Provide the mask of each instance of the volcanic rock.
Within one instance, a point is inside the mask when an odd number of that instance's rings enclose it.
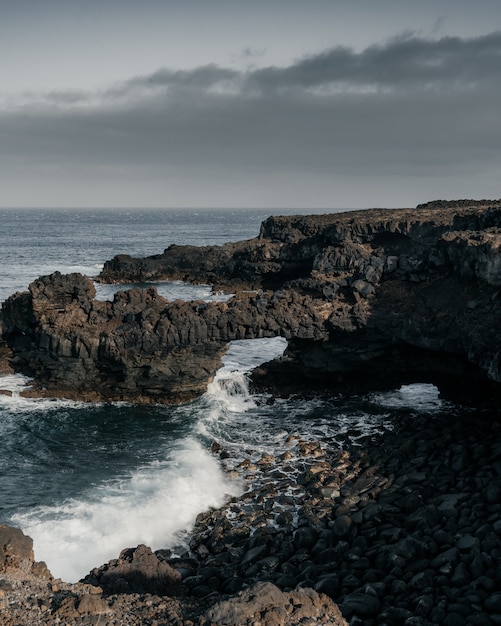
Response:
[[[496,396],[501,380],[501,320],[498,303],[501,292],[501,201],[462,201],[450,202],[439,201],[411,209],[353,211],[339,214],[267,218],[255,240],[208,247],[170,246],[161,254],[141,259],[121,255],[106,263],[99,280],[113,282],[181,279],[209,284],[237,293],[226,302],[168,302],[152,287],[118,292],[112,302],[96,302],[92,281],[78,274],[44,276],[31,284],[28,292],[15,294],[4,303],[0,318],[3,345],[10,367],[35,377],[31,395],[65,396],[90,400],[126,400],[136,402],[184,402],[201,394],[216,372],[229,340],[282,336],[289,341],[284,357],[257,370],[254,383],[295,390],[316,385],[332,388],[392,387],[417,380],[436,383],[442,391],[484,389]]]

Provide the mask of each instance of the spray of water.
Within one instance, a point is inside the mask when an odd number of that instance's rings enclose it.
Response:
[[[195,439],[187,438],[167,454],[165,459],[140,468],[127,477],[104,484],[89,491],[84,498],[70,500],[56,506],[39,507],[26,513],[14,515],[13,521],[34,539],[37,559],[46,561],[54,575],[70,582],[80,579],[94,567],[112,558],[116,558],[122,549],[144,543],[155,549],[173,547],[182,543],[182,533],[191,527],[200,511],[222,505],[229,495],[236,495],[240,488],[238,482],[230,480],[222,471],[216,460]]]

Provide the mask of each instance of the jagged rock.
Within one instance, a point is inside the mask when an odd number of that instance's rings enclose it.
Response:
[[[55,274],[33,281],[28,292],[15,294],[3,304],[0,326],[8,366],[36,377],[31,394],[71,397],[90,400],[127,400],[135,402],[185,402],[203,393],[219,366],[229,340],[282,336],[290,342],[284,358],[261,368],[254,377],[255,383],[292,386],[318,384],[330,387],[392,386],[419,379],[437,384],[442,388],[476,388],[489,381],[501,383],[501,318],[497,304],[501,293],[501,201],[439,201],[413,209],[356,211],[340,214],[267,218],[257,239],[209,247],[171,246],[161,254],[141,259],[121,255],[106,263],[99,280],[113,282],[178,279],[209,283],[238,292],[226,302],[167,302],[153,289],[120,291],[111,302],[96,302],[92,282],[84,276]]]
[[[63,276],[57,273],[39,278],[30,285],[30,292],[13,295],[3,306],[4,337],[14,353],[12,364],[16,369],[35,376],[36,382],[31,395],[51,395],[90,400],[127,400],[135,402],[171,402],[188,401],[203,393],[220,365],[228,340],[280,335],[288,336],[298,335],[311,339],[327,338],[320,303],[309,296],[286,292],[282,294],[245,294],[226,303],[186,302],[179,301],[168,303],[155,289],[120,291],[111,303],[93,300],[93,286],[90,279],[77,274]]]
[[[44,562],[34,562],[33,541],[18,528],[0,524],[0,574],[6,574],[19,578],[34,576],[44,579],[50,579],[52,577]]]
[[[129,548],[122,551],[119,558],[93,570],[83,581],[93,585],[98,585],[107,593],[129,593],[134,592],[141,593],[166,594],[174,586],[181,582],[181,574],[166,562],[160,559],[146,545],[140,545],[134,549]]]
[[[205,620],[201,624],[210,624],[214,626],[250,626],[258,623],[262,626],[290,626],[299,625],[310,619],[325,626],[347,626],[347,622],[343,618],[338,608],[330,598],[311,589],[305,588],[292,592],[281,592],[274,584],[267,582],[258,582],[235,597],[218,603],[205,613]]]

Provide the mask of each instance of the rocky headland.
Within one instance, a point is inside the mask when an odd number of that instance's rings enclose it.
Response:
[[[295,386],[359,387],[365,380],[371,388],[419,379],[437,383],[442,388],[487,385],[494,394],[501,381],[501,342],[499,304],[501,284],[501,203],[497,201],[434,202],[409,210],[373,210],[314,216],[272,217],[263,222],[258,238],[214,247],[171,246],[162,254],[138,260],[122,254],[106,263],[98,281],[124,283],[179,279],[210,284],[235,294],[226,302],[167,302],[154,287],[117,292],[112,303],[96,301],[94,285],[87,276],[53,274],[34,281],[27,292],[14,294],[1,308],[0,327],[4,352],[10,350],[10,366],[35,378],[31,393],[92,400],[127,400],[137,402],[185,402],[203,393],[218,368],[229,340],[283,335],[289,342],[285,357],[257,372],[255,379],[276,387],[282,379]]]
[[[501,435],[498,409],[501,344],[499,301],[501,294],[501,201],[439,201],[408,210],[375,210],[318,216],[274,217],[265,221],[256,239],[217,247],[170,246],[163,254],[141,260],[122,255],[106,263],[99,281],[125,283],[175,279],[207,283],[234,294],[227,302],[166,302],[153,287],[118,292],[111,303],[96,301],[93,283],[87,276],[54,274],[34,281],[27,292],[13,295],[2,307],[0,369],[24,372],[36,379],[28,394],[142,402],[183,402],[204,392],[230,340],[281,335],[289,341],[284,357],[258,368],[253,381],[277,392],[302,389],[364,391],[418,381],[433,382],[447,395],[472,397],[479,390],[488,402],[457,415],[452,411],[426,415],[403,414],[392,431],[339,447],[289,437],[287,451],[279,457],[249,454],[236,468],[216,444],[213,449],[230,472],[237,471],[247,479],[247,490],[222,508],[199,515],[187,554],[175,557],[168,551],[132,546],[73,586],[53,578],[44,564],[35,562],[31,541],[16,529],[0,526],[0,624],[127,624],[307,626],[318,624],[449,626],[501,624]]]

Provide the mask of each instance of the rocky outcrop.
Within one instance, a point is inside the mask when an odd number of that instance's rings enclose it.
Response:
[[[302,589],[286,593],[270,583],[257,583],[235,597],[217,594],[205,599],[190,596],[182,582],[182,574],[142,544],[136,548],[123,550],[119,558],[92,571],[83,582],[72,584],[53,579],[45,564],[34,562],[33,541],[16,528],[0,525],[0,623],[4,626],[24,626],[60,624],[76,625],[105,623],[120,626],[133,626],[154,623],[193,626],[197,625],[240,626],[255,624],[257,619],[264,626],[299,626],[312,619],[327,626],[347,626],[337,606],[330,598],[311,589]]]
[[[20,529],[0,524],[0,574],[10,575],[17,578],[21,578],[32,575],[46,579],[52,579],[51,575],[44,562],[34,562],[33,542],[31,538],[25,535]]]
[[[209,283],[237,293],[228,302],[167,302],[152,288],[119,292],[112,302],[96,302],[92,281],[79,275],[43,277],[31,284],[27,293],[13,295],[2,307],[2,339],[12,353],[11,366],[36,377],[33,393],[92,399],[121,399],[142,402],[176,402],[189,400],[203,392],[217,368],[229,340],[281,335],[290,341],[286,356],[254,377],[269,384],[285,380],[290,384],[359,385],[366,379],[373,385],[392,385],[418,378],[442,384],[454,379],[501,382],[501,333],[498,301],[501,282],[501,203],[497,201],[437,202],[411,210],[372,210],[313,216],[271,217],[262,224],[259,236],[253,240],[211,247],[171,246],[162,254],[140,260],[121,255],[106,263],[99,280],[113,282],[177,279]]]
[[[311,619],[326,626],[348,626],[337,606],[325,595],[320,595],[312,589],[299,589],[289,593],[281,592],[279,588],[268,582],[259,582],[242,592],[236,597],[220,602],[207,611],[203,624],[216,624],[220,626],[253,626],[257,622],[263,626],[290,626]]]
[[[3,306],[4,338],[13,352],[12,365],[18,370],[36,377],[32,395],[51,395],[89,400],[126,400],[136,402],[177,402],[188,401],[202,393],[220,365],[220,360],[230,340],[280,335],[315,340],[327,339],[323,302],[296,292],[244,294],[225,303],[187,302],[168,302],[159,296],[155,288],[118,292],[112,302],[99,302],[94,299],[95,290],[89,278],[76,274],[64,276],[56,273],[36,280],[30,285],[29,292],[14,295]]]
[[[136,549],[124,549],[118,558],[94,570],[86,577],[86,582],[100,586],[108,593],[129,593],[133,592],[165,595],[181,582],[181,574],[152,552],[150,548],[144,545],[139,545]]]

